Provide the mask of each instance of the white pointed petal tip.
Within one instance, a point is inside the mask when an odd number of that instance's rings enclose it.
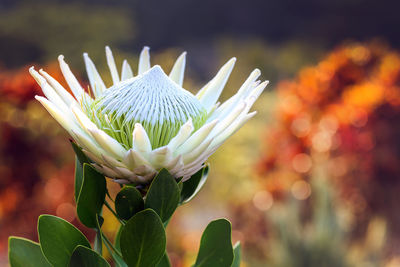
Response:
[[[199,100],[209,113],[210,113],[216,103],[222,92],[225,86],[232,71],[236,61],[235,56],[222,66],[214,78],[204,87],[200,91],[197,95]]]
[[[29,71],[31,75],[41,87],[42,86],[46,83],[45,77],[44,79],[34,68],[34,66],[31,66],[29,69]]]
[[[151,49],[147,46],[144,46],[144,47],[141,52],[139,58],[138,73],[139,75],[145,72],[151,68],[150,59],[150,55],[149,50]]]
[[[150,140],[145,130],[141,124],[140,123],[136,123],[133,132],[133,143],[132,148],[136,149],[141,152],[143,153],[147,153],[151,151],[152,149]]]
[[[186,51],[179,56],[174,65],[169,75],[170,78],[179,85],[182,86],[184,77],[184,73],[186,62]]]

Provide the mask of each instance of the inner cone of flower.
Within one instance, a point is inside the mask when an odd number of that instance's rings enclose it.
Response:
[[[261,72],[256,68],[239,89],[237,93],[220,105],[218,99],[234,66],[236,59],[232,58],[221,68],[214,78],[204,86],[194,95],[182,87],[187,53],[181,53],[168,76],[159,65],[151,66],[148,46],[143,49],[139,59],[138,73],[135,77],[131,68],[127,61],[123,61],[121,74],[119,75],[111,50],[106,46],[106,55],[113,82],[112,86],[107,88],[91,59],[84,52],[84,59],[91,89],[86,92],[66,64],[62,55],[58,57],[61,70],[70,89],[72,95],[58,82],[43,70],[36,71],[32,66],[29,71],[37,81],[46,97],[36,96],[36,98],[73,138],[87,156],[93,161],[92,165],[100,172],[120,183],[148,184],[161,168],[165,168],[177,178],[181,178],[185,181],[204,166],[206,160],[217,150],[219,146],[256,113],[249,111],[268,83],[258,81]]]

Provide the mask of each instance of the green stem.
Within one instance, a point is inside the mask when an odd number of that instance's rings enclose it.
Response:
[[[106,200],[104,203],[105,205],[111,212],[120,223],[120,224],[125,225],[125,222],[123,222],[112,208],[108,202]]]

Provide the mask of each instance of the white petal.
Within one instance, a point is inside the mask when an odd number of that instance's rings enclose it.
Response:
[[[64,56],[60,55],[58,58],[59,64],[64,77],[72,92],[76,99],[79,101],[85,93],[83,89],[76,78],[71,71],[68,65],[64,60]]]
[[[140,123],[136,123],[134,128],[133,135],[132,147],[133,149],[145,154],[150,152],[152,149],[150,141],[148,136],[145,130],[141,124]]]
[[[213,140],[212,138],[204,141],[199,145],[196,147],[191,151],[185,154],[183,154],[183,160],[184,164],[187,164],[197,159],[202,153],[208,149]]]
[[[183,177],[182,181],[186,181],[190,179],[189,178],[201,169],[204,168],[204,164],[199,164],[195,166],[187,169],[185,169],[184,174],[184,179]]]
[[[72,106],[71,109],[76,119],[82,128],[83,129],[89,134],[91,134],[88,129],[91,128],[96,128],[97,130],[97,126],[88,118],[86,114],[81,111],[77,106]]]
[[[122,167],[127,168],[127,166],[110,155],[111,156],[105,155],[107,154],[102,154],[101,156],[106,165],[112,168],[117,167]]]
[[[222,117],[226,116],[226,113],[229,113],[237,104],[240,100],[247,96],[247,95],[254,87],[254,83],[261,74],[260,70],[258,69],[253,70],[253,71],[242,85],[236,94],[230,98],[226,101],[212,113],[212,116],[208,119],[210,120],[214,119],[217,117]]]
[[[133,77],[133,73],[131,68],[129,64],[126,59],[123,62],[121,74],[121,81],[123,81]]]
[[[219,122],[210,134],[210,137],[214,137],[218,135],[224,130],[231,125],[234,120],[245,110],[247,106],[245,102],[243,101],[229,114]]]
[[[123,158],[127,152],[127,150],[117,141],[101,130],[96,127],[97,128],[88,128],[89,131],[98,144],[105,150],[118,159],[123,159]]]
[[[179,171],[183,170],[184,166],[183,159],[182,155],[179,155],[172,161],[170,163],[166,168],[168,169],[170,173],[176,177],[182,177],[177,175]]]
[[[148,165],[141,165],[133,170],[136,175],[139,175],[145,177],[150,177],[154,176],[157,172],[152,166]]]
[[[168,145],[169,148],[173,151],[187,140],[191,134],[193,132],[194,128],[191,117],[186,123],[182,125],[177,135],[171,139]]]
[[[91,152],[85,149],[82,149],[82,152],[91,160],[99,164],[103,164],[105,163],[103,159],[95,155]]]
[[[135,174],[133,172],[126,168],[122,167],[115,167],[114,170],[119,173],[121,174],[121,176],[130,180],[131,177],[135,176]]]
[[[92,137],[88,135],[83,131],[82,130],[76,131],[73,130],[71,134],[71,135],[80,146],[86,150],[92,153],[96,156],[102,158],[103,155],[107,155],[108,153],[98,145]]]
[[[247,114],[242,117],[237,119],[226,129],[218,136],[217,135],[212,144],[212,147],[216,146],[220,144],[221,144],[232,135],[239,129],[251,118],[257,113],[255,110],[254,112]]]
[[[165,146],[156,149],[150,152],[149,159],[152,164],[153,168],[158,169],[166,166],[172,159],[172,151],[167,147],[169,146]]]
[[[92,164],[93,167],[98,171],[106,176],[110,178],[119,178],[120,175],[110,168],[104,165]]]
[[[84,60],[88,77],[90,84],[92,90],[96,98],[100,96],[106,89],[106,87],[94,64],[90,58],[89,57],[87,53],[83,53]]]
[[[200,166],[204,164],[209,157],[216,151],[219,146],[215,146],[215,147],[210,147],[208,148],[200,155],[193,161],[185,165],[185,169],[183,170],[186,174],[186,170],[190,169],[196,166]],[[212,146],[212,144],[210,145]]]
[[[139,60],[138,71],[138,75],[139,75],[145,72],[150,69],[151,65],[150,64],[150,60],[149,47],[145,46],[142,50],[140,54]]]
[[[114,85],[120,82],[119,78],[118,72],[117,70],[115,61],[113,56],[112,53],[111,49],[107,46],[105,47],[106,53],[106,55],[108,67],[109,67],[113,82]]]
[[[121,185],[130,184],[132,183],[132,181],[124,179],[113,179],[113,181]]]
[[[69,106],[74,103],[78,103],[74,97],[56,80],[47,73],[41,69],[40,68],[39,72],[47,81],[54,89],[66,104],[68,106]]]
[[[183,162],[182,155],[179,155],[174,158],[169,161],[171,162],[167,162],[169,163],[165,165],[165,168],[169,170],[172,175],[172,170],[178,171],[175,169],[179,169],[183,168],[184,163]]]
[[[71,135],[72,131],[82,132],[82,131],[78,126],[69,116],[65,116],[63,113],[56,105],[45,98],[40,96],[35,96],[35,99],[39,101],[46,109],[57,122],[66,130],[67,130]]]
[[[135,149],[129,149],[122,161],[129,169],[133,170],[138,167],[140,166],[147,165],[151,165],[149,161],[142,155],[137,151],[133,150]]]
[[[218,122],[218,120],[215,120],[215,121],[208,123],[204,125],[191,136],[176,150],[174,154],[176,155],[180,154],[184,154],[193,149],[197,147],[204,139],[208,137],[209,134]]]
[[[265,81],[259,85],[253,90],[250,93],[246,99],[248,105],[249,110],[255,102],[264,90],[267,85],[268,85],[269,81]]]
[[[217,74],[210,82],[207,86],[206,91],[205,89],[199,98],[199,99],[202,104],[206,109],[209,112],[213,107],[216,103],[227,81],[236,61],[236,58],[232,58],[221,68]]]
[[[39,73],[34,70],[34,67],[31,67],[29,70],[30,73],[35,79],[42,89],[42,91],[49,101],[53,103],[64,115],[70,118],[71,118],[71,112],[68,107],[62,99],[51,86],[47,83],[46,79],[42,77]]]
[[[184,73],[186,61],[186,52],[183,52],[178,58],[175,63],[169,75],[169,77],[179,85],[182,86],[184,77]]]

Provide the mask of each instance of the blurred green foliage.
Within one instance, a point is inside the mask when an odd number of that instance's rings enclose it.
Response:
[[[99,57],[104,55],[104,45],[118,46],[132,40],[135,34],[135,29],[131,14],[128,10],[122,8],[114,7],[90,6],[77,3],[70,3],[56,4],[46,3],[27,2],[10,9],[2,11],[0,18],[0,36],[4,39],[2,42],[8,53],[13,55],[13,64],[20,62],[26,62],[26,58],[18,58],[19,53],[22,57],[27,56],[12,49],[24,50],[21,42],[26,44],[30,50],[35,47],[39,56],[35,59],[41,62],[46,62],[55,60],[60,53],[64,54],[74,69],[83,70],[82,57],[82,53],[89,50],[92,57]],[[7,41],[18,39],[19,46],[13,46],[7,45]],[[4,54],[0,60],[8,55]]]

